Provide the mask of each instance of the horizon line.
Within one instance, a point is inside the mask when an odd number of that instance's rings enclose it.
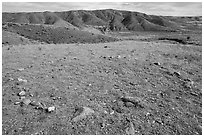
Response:
[[[4,12],[2,10],[2,14],[5,13],[40,13],[51,12],[55,13],[58,12],[62,12],[77,11],[93,11],[108,10],[123,11],[135,12],[144,14],[149,15],[161,16],[172,17],[202,17],[202,15],[165,15],[151,14],[147,14],[143,12],[141,12],[130,10],[124,10],[120,9],[108,8],[109,9],[103,8],[105,9],[92,9],[86,10],[82,9],[74,10],[70,10],[56,11],[47,10],[43,11],[15,11],[17,12],[10,11],[12,12],[8,11]]]

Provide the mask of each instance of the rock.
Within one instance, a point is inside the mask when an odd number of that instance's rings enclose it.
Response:
[[[31,100],[29,99],[24,99],[23,102],[25,105],[29,105],[31,102]]]
[[[158,66],[162,65],[159,63],[161,62],[155,62],[154,64]]]
[[[17,105],[21,103],[22,102],[15,102],[14,105]]]
[[[20,78],[18,78],[18,81],[21,82],[25,82],[26,83],[28,81]]]
[[[118,54],[117,58],[121,58],[120,54],[119,56]]]
[[[29,91],[29,88],[27,88],[23,87],[22,90],[25,91]]]
[[[184,87],[188,88],[192,88],[193,84],[194,86],[194,81],[190,80],[186,80],[184,83]]]
[[[145,106],[145,105],[141,99],[136,97],[132,97],[126,96],[127,97],[122,97],[120,98],[122,102],[123,101],[125,104],[126,105],[133,106],[139,108],[144,108]]]
[[[25,99],[25,96],[21,96],[20,98],[21,100]]]
[[[52,107],[48,107],[47,110],[47,112],[51,113],[52,112],[56,109],[55,108],[53,105]]]
[[[54,100],[58,99],[55,97],[54,97],[50,97]]]
[[[51,98],[54,97],[54,94],[51,94],[50,96]]]
[[[13,78],[9,78],[9,81],[13,81],[14,79]]]
[[[110,112],[110,115],[113,115],[114,113],[114,111]]]
[[[180,72],[174,72],[174,76],[175,75],[178,77],[181,75]]]
[[[195,96],[199,96],[200,95],[194,92],[190,92],[191,95]]]
[[[35,95],[31,94],[28,96],[32,97]]]
[[[20,96],[25,96],[26,94],[26,92],[25,91],[21,91],[21,92],[17,94]]]
[[[30,65],[29,64],[28,68],[32,68],[34,66]]]
[[[104,112],[105,114],[109,114],[108,113],[105,109]]]
[[[163,121],[159,118],[158,118],[154,120],[154,124],[155,123],[163,125]]]
[[[35,109],[43,109],[44,108],[42,104],[39,102],[34,101],[30,102],[31,107],[32,106],[35,106]]]
[[[18,71],[23,71],[25,69],[23,68],[19,68]]]
[[[125,102],[125,106],[128,107],[135,107],[135,105],[131,102]]]
[[[88,116],[93,114],[94,112],[95,111],[88,107],[83,107],[83,109],[81,113],[77,116],[73,118],[73,121],[76,122],[81,120],[87,117]]]
[[[40,104],[38,102],[34,101],[33,101],[29,104],[33,106],[38,106]]]
[[[150,113],[148,111],[145,116],[149,116],[153,114]]]
[[[135,133],[135,131],[134,126],[132,122],[130,122],[130,127],[126,128],[125,132],[126,130],[126,134],[130,135],[134,135]]]

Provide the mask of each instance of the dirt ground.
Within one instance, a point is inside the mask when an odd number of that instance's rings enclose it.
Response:
[[[167,134],[170,135],[202,135],[202,129],[202,46],[175,44],[159,41],[128,41],[92,44],[53,44],[31,45],[20,45],[18,46],[6,45],[2,47],[2,134],[16,135],[23,134],[45,135],[58,134],[76,134],[90,135],[100,134],[113,135],[117,134],[124,135],[128,134],[143,135]],[[84,113],[85,117],[76,119],[80,114],[85,106],[90,113]],[[54,111],[49,111],[48,107],[54,107]]]

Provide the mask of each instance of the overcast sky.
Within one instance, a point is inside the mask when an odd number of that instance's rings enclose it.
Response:
[[[26,12],[47,11],[58,11],[79,10],[86,10],[107,9],[115,9],[126,10],[142,12],[147,14],[158,15],[180,16],[201,16],[202,14],[202,3],[200,2],[194,2],[196,3],[188,2],[176,2],[172,3],[162,2],[143,2],[145,3],[139,2],[99,2],[95,3],[91,2],[61,2],[57,3],[49,2],[3,2],[2,5],[2,11],[5,12]]]

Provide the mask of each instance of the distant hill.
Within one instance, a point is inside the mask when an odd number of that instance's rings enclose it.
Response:
[[[87,26],[87,25],[92,26],[103,26],[103,27],[112,31],[119,31],[123,30],[136,31],[155,31],[174,30],[179,28],[180,27],[176,19],[172,20],[171,19],[173,18],[169,17],[150,15],[148,15],[143,13],[126,11],[108,9],[106,10],[95,10],[91,11],[79,10],[74,11],[52,12],[47,12],[49,11],[41,12],[33,12],[25,13],[27,12],[17,13],[3,13],[2,16],[2,21],[3,23],[7,22],[20,23],[39,24],[43,24],[52,25],[58,27],[79,28],[83,28]]]
[[[8,13],[2,13],[2,18],[3,28],[4,34],[11,34],[7,32],[19,34],[18,35],[35,41],[35,40],[48,43],[65,43],[88,42],[92,43],[99,42],[106,42],[119,40],[117,38],[113,38],[105,35],[106,32],[113,31],[170,31],[170,32],[174,31],[189,30],[193,31],[197,29],[198,31],[202,26],[202,17],[182,17],[162,16],[148,15],[143,13],[127,11],[108,9],[105,10],[95,10],[91,11],[81,10],[66,11],[60,12],[51,12],[47,11],[43,12],[30,12]]]

